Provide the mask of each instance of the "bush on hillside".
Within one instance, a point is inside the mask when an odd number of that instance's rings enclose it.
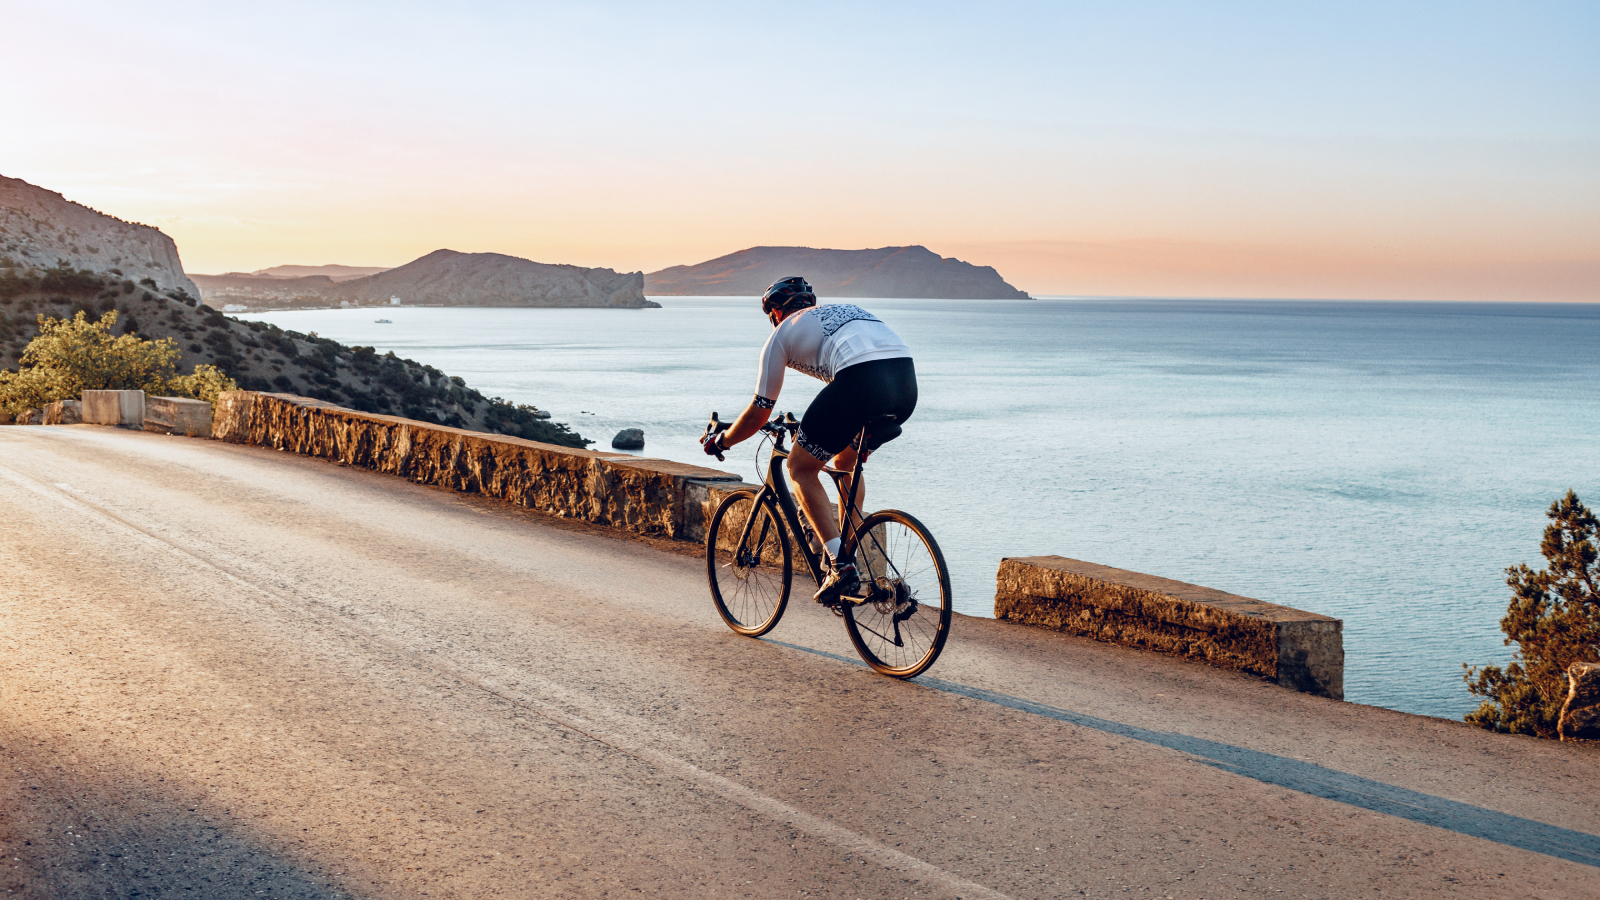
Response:
[[[147,394],[192,397],[214,402],[218,391],[237,389],[233,381],[213,366],[198,366],[191,375],[179,376],[174,369],[180,353],[171,339],[147,340],[132,334],[112,335],[118,314],[112,310],[93,322],[81,310],[71,319],[38,316],[40,332],[23,351],[18,372],[0,371],[0,410],[14,414],[58,400],[78,398],[84,390],[144,390]]]
[[[107,285],[103,278],[86,269],[74,269],[63,259],[54,267],[42,270],[17,266],[11,259],[0,260],[0,300],[8,301],[13,298],[24,294],[37,292],[76,297],[94,296]]]
[[[1559,715],[1568,692],[1567,668],[1574,662],[1600,662],[1600,565],[1596,565],[1600,544],[1600,523],[1571,489],[1546,512],[1550,521],[1540,547],[1548,565],[1538,572],[1521,563],[1506,570],[1513,597],[1501,625],[1506,644],[1518,644],[1512,662],[1506,666],[1467,667],[1465,678],[1472,693],[1488,699],[1465,720],[1489,730],[1556,738]]]
[[[239,385],[214,365],[200,364],[195,366],[192,375],[175,375],[167,381],[166,396],[187,397],[208,402],[215,405],[219,393],[239,389]]]

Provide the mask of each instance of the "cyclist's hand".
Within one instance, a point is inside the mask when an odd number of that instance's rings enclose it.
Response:
[[[715,456],[720,460],[724,460],[723,451],[727,448],[722,445],[721,440],[721,432],[706,434],[702,439],[702,446],[705,453],[710,456]]]

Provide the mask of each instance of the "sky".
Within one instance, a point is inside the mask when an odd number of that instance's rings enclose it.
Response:
[[[226,4],[0,0],[1,172],[174,236],[189,272],[248,271],[280,264],[399,265],[440,247],[631,271],[698,262],[758,244],[861,248],[915,244],[997,270],[1034,295],[1092,295],[1600,301],[1600,3],[937,3],[338,3]]]

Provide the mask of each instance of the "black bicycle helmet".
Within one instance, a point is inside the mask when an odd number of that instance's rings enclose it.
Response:
[[[802,276],[791,276],[778,280],[765,291],[762,297],[762,312],[769,314],[776,310],[792,311],[816,305],[817,300],[813,288]]]

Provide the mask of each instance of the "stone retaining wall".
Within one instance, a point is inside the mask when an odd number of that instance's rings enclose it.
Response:
[[[63,400],[49,403],[44,407],[42,424],[49,425],[62,425],[83,424],[81,400]]]
[[[1297,690],[1338,699],[1343,697],[1342,621],[1186,583],[1056,556],[1003,559],[997,575],[996,618],[1142,648],[1201,659],[1218,666],[1260,675]]]
[[[702,541],[706,524],[725,491],[740,484],[736,475],[678,463],[555,446],[508,436],[486,434],[394,417],[364,413],[293,395],[239,391],[222,393],[215,407],[212,436],[229,442],[269,447],[404,477],[411,481],[485,495],[558,516],[576,518],[641,534]]]

